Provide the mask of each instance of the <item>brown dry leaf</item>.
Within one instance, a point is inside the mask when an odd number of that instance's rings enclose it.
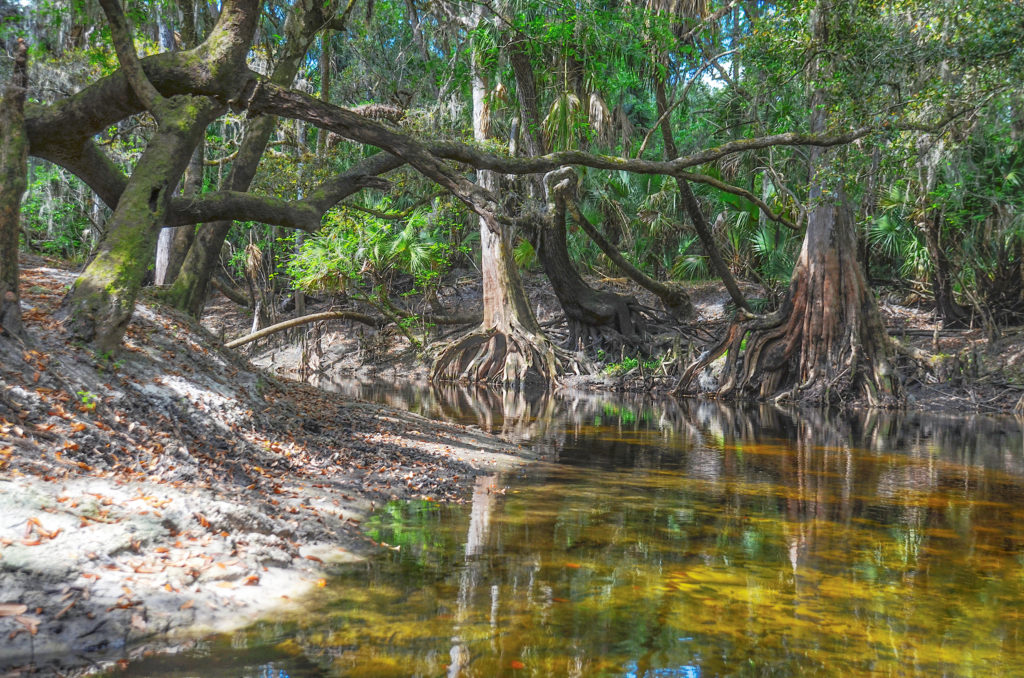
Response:
[[[38,633],[38,627],[42,620],[37,617],[25,616],[16,616],[14,621],[16,621],[24,626],[33,637]]]
[[[188,600],[179,607],[179,610],[185,610],[189,609],[194,606],[195,602],[194,600]]]
[[[27,611],[27,605],[16,603],[0,603],[0,617],[21,615]]]

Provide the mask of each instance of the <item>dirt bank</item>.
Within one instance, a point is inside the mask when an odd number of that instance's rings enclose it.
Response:
[[[128,333],[126,349],[118,356],[98,356],[67,342],[54,316],[72,273],[26,260],[23,281],[26,324],[35,342],[24,346],[0,337],[0,675],[78,671],[121,658],[143,640],[157,646],[169,633],[238,627],[287,604],[314,588],[332,565],[356,560],[375,547],[358,528],[367,512],[393,498],[464,501],[476,476],[527,463],[521,451],[475,429],[438,424],[412,414],[351,401],[262,373],[230,352],[217,350],[217,340],[155,304],[140,303]]]

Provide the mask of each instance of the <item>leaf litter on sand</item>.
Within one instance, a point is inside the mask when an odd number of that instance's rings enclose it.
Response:
[[[324,569],[372,549],[360,526],[367,511],[397,497],[464,502],[482,459],[514,465],[499,441],[391,411],[357,405],[308,386],[282,381],[257,372],[235,354],[213,348],[217,340],[168,311],[139,304],[120,356],[98,356],[68,342],[52,316],[72,275],[52,267],[26,266],[25,281],[32,286],[25,323],[36,342],[29,351],[0,339],[0,516],[0,565],[7,571],[0,586],[1,609],[0,635],[22,629],[8,647],[12,655],[32,631],[36,649],[80,650],[110,639],[133,639],[199,620],[239,623],[316,583]],[[164,620],[154,628],[153,613]]]

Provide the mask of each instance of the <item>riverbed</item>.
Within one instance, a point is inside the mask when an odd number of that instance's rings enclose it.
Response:
[[[116,675],[159,676],[613,676],[686,677],[730,675],[1024,675],[1024,437],[1019,419],[865,412],[848,415],[606,395],[493,393],[466,389],[334,384],[340,392],[426,415],[481,427],[529,448],[541,461],[514,472],[477,479],[471,503],[460,507],[430,501],[390,502],[364,524],[367,536],[384,546],[380,555],[330,578],[295,612],[256,622],[244,631],[208,637],[187,652],[138,659],[118,668]]]

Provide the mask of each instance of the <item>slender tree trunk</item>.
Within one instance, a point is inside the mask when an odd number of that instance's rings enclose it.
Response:
[[[917,202],[917,228],[923,237],[932,265],[931,280],[936,312],[945,327],[963,327],[968,319],[968,312],[954,300],[949,257],[941,241],[942,211],[929,208],[931,196],[938,182],[938,171],[945,147],[945,142],[941,139],[937,141],[922,136],[919,140],[919,171],[920,192]]]
[[[925,242],[933,267],[931,278],[934,299],[937,313],[942,320],[943,326],[947,328],[965,326],[968,316],[966,310],[955,301],[949,259],[941,242],[941,232],[942,214],[941,210],[935,210],[930,214],[925,216],[918,224],[918,228],[924,236]]]
[[[19,40],[16,49],[14,71],[0,103],[0,336],[6,334],[23,337],[19,293],[19,248],[21,200],[27,186],[27,162],[28,142],[24,122],[24,108],[27,86],[27,48],[23,40]]]
[[[722,258],[717,244],[688,182],[681,177],[675,177],[681,201],[708,256],[712,268],[723,282],[730,296],[737,307],[748,311],[752,310],[739,288],[728,266]],[[670,116],[664,114],[668,109],[664,80],[658,77],[655,88],[657,112],[661,120],[660,126],[664,144],[666,161],[679,156],[672,132]]]
[[[155,285],[163,285],[173,280],[175,274],[169,272],[169,266],[175,231],[173,227],[164,227],[159,234],[156,250],[153,281]],[[173,28],[163,17],[158,14],[158,37],[161,48],[165,51],[175,51]],[[187,47],[195,47],[194,44]]]
[[[506,227],[496,231],[484,220],[480,218],[481,264],[483,280],[483,320],[480,328],[443,348],[434,364],[431,380],[485,382],[515,385],[536,381],[543,383],[550,382],[561,372],[569,357],[560,354],[543,333],[531,309],[512,254],[511,238]],[[474,139],[485,142],[489,135],[489,114],[486,103],[486,85],[479,61],[475,54],[471,65]],[[497,187],[497,176],[493,171],[482,170],[477,172],[477,182],[483,189],[492,190]],[[476,6],[475,21],[482,19],[483,7]]]
[[[209,223],[199,230],[174,282],[164,295],[167,302],[197,318],[201,315],[207,299],[211,277],[216,268],[225,239],[232,225],[231,220]],[[323,22],[323,16],[332,13],[337,2],[331,0],[325,7],[307,2],[299,3],[286,20],[285,34],[286,42],[285,52],[277,63],[270,78],[272,83],[288,87],[292,84],[312,41]],[[225,183],[224,189],[244,192],[249,189],[277,120],[274,116],[266,115],[247,119],[244,136]]]
[[[197,224],[175,228],[173,235],[167,265],[167,274],[165,279],[168,283],[176,279],[197,231],[206,227],[202,224]],[[197,147],[192,156],[184,177],[182,194],[183,198],[192,198],[199,195],[202,190],[205,167],[205,139],[201,138]]]
[[[892,349],[879,312],[858,260],[854,221],[841,184],[833,187],[828,184],[827,151],[816,147],[810,151],[810,209],[806,236],[792,276],[789,293],[780,310],[770,315],[733,323],[723,340],[686,369],[676,392],[688,392],[696,377],[711,362],[728,353],[717,391],[719,395],[770,397],[822,404],[841,402],[858,390],[875,406],[892,406],[898,403],[900,385],[890,366]],[[819,55],[828,53],[828,18],[824,0],[819,0],[811,15],[813,37]],[[810,100],[812,134],[826,129],[828,103],[825,91],[817,88]],[[824,79],[829,64],[820,55],[812,66],[815,78]]]
[[[207,125],[219,115],[221,107],[207,98],[180,95],[165,101],[160,112],[161,125],[138,162],[110,220],[98,253],[76,281],[64,304],[70,333],[75,337],[92,344],[101,354],[117,350],[133,311],[136,297],[147,271],[153,263],[158,232],[166,221],[170,199]]]

